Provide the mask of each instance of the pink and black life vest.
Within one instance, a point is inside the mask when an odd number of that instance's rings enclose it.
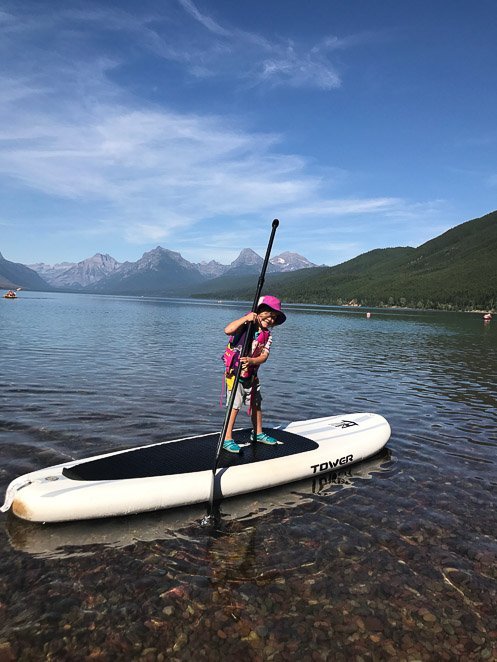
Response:
[[[226,376],[230,377],[236,374],[240,362],[241,354],[245,341],[247,330],[245,329],[231,336],[224,353],[222,357],[225,367]],[[261,351],[268,341],[271,335],[269,330],[261,330],[258,335],[256,341],[261,348]],[[250,366],[248,370],[241,375],[242,378],[248,378],[257,372],[257,366]]]

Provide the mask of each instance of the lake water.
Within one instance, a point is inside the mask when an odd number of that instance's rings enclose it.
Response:
[[[485,326],[481,315],[375,310],[368,320],[364,310],[287,306],[288,322],[275,330],[270,361],[261,369],[266,424],[358,411],[381,412],[391,423],[392,435],[385,451],[377,457],[318,482],[310,480],[222,503],[223,518],[217,527],[199,527],[204,506],[93,522],[46,526],[25,524],[9,514],[0,516],[0,660],[188,660],[192,657],[211,660],[414,660],[497,659],[497,550],[495,509],[497,486],[497,319]],[[0,300],[1,357],[0,444],[0,491],[16,476],[41,467],[121,448],[219,430],[225,413],[219,405],[222,377],[223,326],[251,307],[243,304],[141,298],[20,292],[18,300]],[[238,421],[247,426],[249,419],[242,413]]]

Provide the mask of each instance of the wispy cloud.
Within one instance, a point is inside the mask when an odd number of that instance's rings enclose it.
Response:
[[[364,31],[343,36],[327,35],[314,43],[285,38],[275,34],[268,36],[221,24],[210,16],[201,12],[192,0],[177,0],[183,8],[213,39],[203,43],[202,58],[204,66],[201,70],[210,75],[242,77],[252,85],[284,86],[296,88],[314,88],[328,91],[341,86],[342,79],[336,63],[331,57],[338,51],[346,51],[392,38],[385,33],[373,33]],[[226,59],[226,50],[231,55]]]
[[[326,216],[331,217],[338,216],[342,217],[352,215],[368,213],[386,213],[393,209],[397,209],[405,202],[399,198],[371,198],[369,199],[335,199],[331,200],[323,199],[314,201],[314,204],[305,206],[296,206],[291,211],[291,215],[298,217]]]
[[[216,40],[204,45],[203,54],[204,65],[207,60],[211,68],[206,70],[211,74],[240,76],[253,85],[269,84],[273,86],[312,87],[327,90],[341,86],[341,80],[335,66],[330,60],[328,54],[334,50],[352,47],[353,41],[342,40],[332,36],[327,37],[319,43],[310,45],[272,35],[271,39],[259,34],[221,25],[211,17],[201,12],[191,0],[178,0],[185,11]],[[230,52],[230,58],[225,57],[225,50]]]
[[[217,22],[207,15],[201,13],[194,3],[190,0],[178,0],[179,3],[185,10],[189,14],[197,21],[201,24],[210,32],[216,35],[226,37],[233,37],[232,33],[221,26]]]
[[[172,229],[205,221],[214,217],[244,214],[266,214],[275,204],[285,207],[313,195],[317,182],[305,173],[305,162],[297,156],[273,153],[273,146],[279,142],[279,137],[271,134],[253,134],[235,126],[227,127],[225,118],[177,114],[169,111],[133,110],[120,104],[95,105],[84,112],[80,106],[75,110],[72,100],[52,111],[33,110],[28,102],[21,111],[4,103],[0,113],[3,125],[12,128],[0,136],[0,173],[46,194],[73,199],[97,200],[105,204],[108,214],[119,217],[126,237],[140,243],[167,237]]]
[[[180,64],[194,77],[214,77],[250,85],[261,85],[313,88],[328,90],[341,86],[341,77],[330,56],[336,51],[354,48],[371,40],[369,35],[360,34],[343,37],[329,35],[316,43],[299,42],[273,34],[269,36],[239,29],[235,26],[223,25],[213,17],[201,11],[192,0],[176,0],[162,4],[160,13],[135,12],[131,14],[117,8],[104,8],[90,4],[83,10],[65,9],[52,19],[58,33],[57,42],[66,44],[71,36],[82,34],[89,25],[106,34],[126,35],[133,40],[133,45],[166,60]],[[41,23],[26,17],[23,26],[12,26],[12,31],[27,33]],[[175,11],[175,5],[183,10],[181,14]]]
[[[38,22],[11,16],[3,48],[5,54],[22,50],[23,40],[36,43],[48,32],[53,31],[52,48],[39,50],[40,69],[18,59],[15,72],[0,71],[0,83],[4,92],[0,102],[0,173],[44,194],[75,200],[98,200],[104,205],[108,228],[115,228],[118,219],[128,241],[142,242],[165,238],[173,230],[221,216],[264,215],[276,206],[283,209],[316,195],[320,181],[306,173],[306,163],[301,157],[281,152],[281,135],[251,132],[229,118],[194,114],[179,114],[165,108],[138,107],[135,99],[113,80],[112,73],[124,64],[118,51],[93,50],[85,40],[90,38],[82,27],[86,22],[104,24],[106,30],[133,32],[139,45],[143,36],[158,49],[161,42],[150,38],[156,33],[125,14],[89,8],[86,12],[68,12],[51,20],[46,16]],[[198,14],[191,3],[183,3],[210,31],[224,36],[228,33]],[[70,31],[78,37],[72,51],[67,45],[63,34]]]
[[[171,28],[179,18],[171,3],[166,5],[169,15],[130,15],[125,12],[91,5],[83,10],[64,10],[54,16],[35,3],[38,14],[0,14],[0,89],[0,177],[46,196],[63,199],[76,205],[93,203],[99,211],[83,225],[66,223],[64,233],[111,234],[140,245],[164,241],[180,229],[193,235],[197,227],[213,227],[209,240],[229,254],[234,241],[212,226],[214,222],[229,224],[238,240],[257,248],[260,238],[260,219],[271,219],[275,209],[293,225],[318,219],[335,219],[337,233],[342,222],[342,235],[347,233],[347,219],[362,214],[406,215],[410,204],[396,197],[330,198],[330,179],[313,170],[305,158],[284,150],[284,136],[250,129],[241,120],[198,112],[180,113],[169,108],[140,101],[126,86],[126,69],[133,54],[152,53],[156,56],[216,75],[234,75],[241,62],[247,63],[247,76],[260,84],[307,86],[329,89],[340,85],[340,78],[327,56],[335,50],[351,47],[356,41],[329,37],[311,46],[274,40],[226,26],[200,11],[191,0],[180,0],[181,13],[205,34],[198,39],[196,48],[183,49],[184,36]],[[323,247],[323,239],[309,227],[307,244]],[[233,54],[233,58],[219,57],[223,48]],[[348,246],[351,242],[339,239],[333,245]],[[206,243],[197,247],[197,259]],[[163,26],[169,20],[169,31]]]

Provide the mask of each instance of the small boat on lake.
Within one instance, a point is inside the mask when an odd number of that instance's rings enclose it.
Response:
[[[483,319],[486,321],[488,321],[492,320],[492,315],[491,313],[487,313],[483,315]]]
[[[9,290],[6,294],[3,295],[4,298],[9,299],[13,299],[17,298],[17,296],[15,292],[13,290]]]

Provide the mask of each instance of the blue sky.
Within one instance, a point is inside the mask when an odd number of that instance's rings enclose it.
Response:
[[[0,0],[0,250],[6,259],[22,263],[78,261],[102,251],[121,261],[133,261],[158,244],[179,252],[190,262],[213,259],[229,264],[245,246],[263,255],[274,216],[281,220],[273,252],[296,251],[317,264],[337,264],[372,248],[419,244],[464,221],[497,209],[497,2],[493,0],[420,0],[412,3],[395,0],[250,0],[108,0],[102,1]]]

